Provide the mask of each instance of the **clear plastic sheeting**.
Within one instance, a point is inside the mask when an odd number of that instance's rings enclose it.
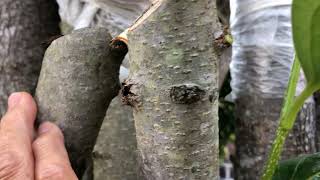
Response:
[[[133,23],[135,19],[141,15],[143,11],[149,7],[151,0],[57,0],[59,7],[59,13],[62,20],[70,25],[75,29],[78,29],[91,26],[103,26],[108,28],[112,35],[116,36]]]
[[[230,0],[231,11],[230,22],[232,36],[234,40],[232,60],[230,67],[232,79],[231,85],[233,90],[232,94],[233,100],[240,96],[255,94],[265,98],[282,98],[286,89],[290,72],[294,57],[294,50],[292,38],[291,21],[291,0]],[[301,92],[305,81],[301,79],[298,84],[298,88],[297,93]]]

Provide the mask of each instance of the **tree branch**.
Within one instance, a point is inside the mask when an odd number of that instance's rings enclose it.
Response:
[[[111,37],[106,29],[99,28],[91,29],[86,29],[76,30],[72,34],[64,36],[54,41],[47,50],[43,63],[35,97],[38,105],[38,122],[42,122],[48,120],[58,124],[64,133],[66,145],[72,165],[79,179],[84,172],[86,167],[86,161],[90,156],[96,141],[97,136],[110,101],[117,95],[120,88],[119,78],[119,69],[122,61],[128,49],[122,42],[111,46],[109,44]]]

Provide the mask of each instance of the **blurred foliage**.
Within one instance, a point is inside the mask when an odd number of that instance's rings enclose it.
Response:
[[[302,155],[292,159],[287,160],[280,162],[279,166],[278,166],[272,179],[273,180],[283,180],[287,179],[294,180],[319,180],[320,178],[320,153],[316,153],[314,154],[306,155]]]
[[[224,83],[220,91],[219,100],[219,143],[220,157],[223,158],[224,156],[224,148],[228,142],[234,142],[235,138],[234,136],[235,130],[235,121],[234,110],[235,108],[234,103],[225,100],[225,98],[231,91],[231,87],[230,85],[231,77],[229,72]]]

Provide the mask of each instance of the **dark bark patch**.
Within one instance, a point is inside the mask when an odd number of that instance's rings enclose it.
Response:
[[[216,90],[215,88],[209,96],[209,100],[211,103],[217,100],[217,97],[219,97],[218,92],[217,88]]]
[[[123,104],[128,105],[135,108],[136,109],[137,109],[139,102],[138,104],[139,100],[138,102],[138,96],[131,91],[131,89],[134,84],[127,82],[129,81],[124,81],[126,82],[122,83],[121,94],[121,99]]]
[[[128,51],[128,47],[126,43],[120,39],[114,39],[116,40],[112,40],[110,43],[111,50],[116,51],[118,51],[124,54],[126,54]]]
[[[182,85],[172,86],[170,90],[170,97],[173,102],[179,104],[191,104],[196,102],[200,100],[203,95],[205,95],[205,91],[201,89],[198,85],[190,84],[186,84]]]
[[[41,43],[42,47],[46,49],[50,46],[53,41],[63,36],[64,35],[58,34],[60,35],[55,35],[48,38],[42,42]]]
[[[197,168],[196,167],[192,167],[191,170],[192,173],[196,173],[197,172]]]

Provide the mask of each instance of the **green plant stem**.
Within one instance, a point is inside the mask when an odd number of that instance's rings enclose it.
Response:
[[[288,83],[288,87],[285,93],[284,100],[284,104],[283,104],[280,116],[280,125],[277,131],[276,138],[273,143],[269,158],[268,159],[267,166],[265,167],[262,179],[266,180],[271,179],[278,161],[285,139],[288,133],[287,129],[280,128],[285,126],[284,125],[284,124],[288,124],[286,121],[285,116],[289,110],[289,108],[293,101],[295,96],[297,84],[299,79],[300,71],[300,64],[298,59],[296,55],[292,66]]]
[[[291,70],[287,89],[285,93],[284,99],[284,103],[281,110],[280,119],[280,124],[283,123],[285,123],[284,118],[284,116],[288,111],[293,102],[295,97],[297,84],[300,76],[300,70],[301,68],[299,60],[297,56],[296,55],[291,69]]]
[[[319,89],[318,86],[314,85],[307,85],[307,86],[300,95],[296,98],[294,102],[285,116],[286,117],[283,122],[285,123],[279,125],[281,126],[281,127],[290,131],[293,127],[296,117],[299,111],[308,97],[309,97],[315,92]]]
[[[280,127],[279,127],[277,131],[276,139],[274,141],[272,147],[271,153],[268,159],[267,164],[265,167],[265,170],[262,177],[262,180],[271,180],[276,168],[278,164],[278,160],[279,160],[284,143],[289,131]]]
[[[318,89],[317,86],[310,85],[312,86],[307,86],[301,94],[296,98],[294,102],[290,107],[288,111],[284,113],[283,118],[280,119],[280,125],[277,131],[276,138],[272,146],[271,154],[268,160],[266,168],[262,178],[264,180],[271,180],[274,173],[278,164],[278,163],[285,140],[293,126],[297,115],[300,109],[303,105],[306,99],[311,95]]]

